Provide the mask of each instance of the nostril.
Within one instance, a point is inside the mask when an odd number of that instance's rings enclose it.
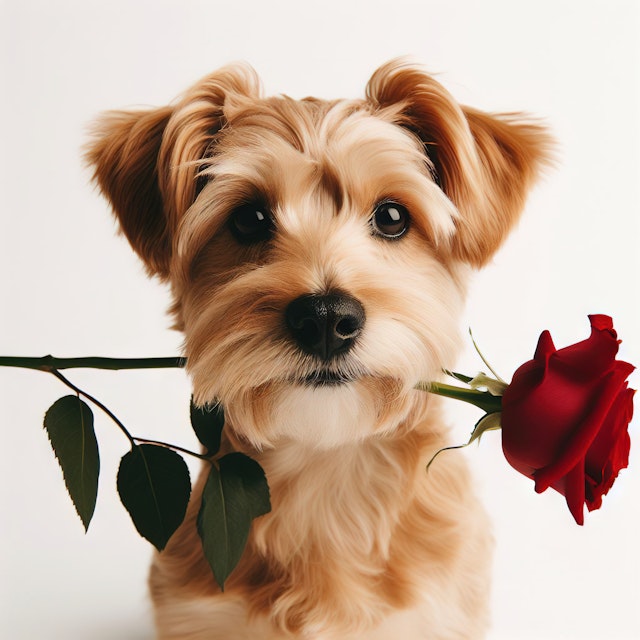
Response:
[[[354,338],[360,333],[362,326],[358,318],[354,317],[346,317],[338,321],[335,327],[335,333],[338,338],[347,339]]]
[[[286,324],[297,344],[307,352],[314,352],[323,348],[326,320],[326,313],[323,313],[316,296],[307,295],[295,299],[288,306],[285,313]]]

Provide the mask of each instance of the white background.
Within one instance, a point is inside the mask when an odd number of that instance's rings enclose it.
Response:
[[[0,352],[7,355],[54,355],[165,356],[179,352],[181,337],[168,329],[166,292],[156,281],[148,281],[90,182],[80,154],[89,122],[103,109],[165,104],[202,75],[232,60],[246,59],[258,69],[268,93],[359,98],[373,69],[391,57],[407,54],[428,66],[460,101],[488,110],[526,110],[547,119],[560,144],[559,163],[532,195],[522,223],[490,267],[478,275],[462,326],[469,326],[497,369],[506,377],[532,354],[539,331],[549,327],[559,347],[583,339],[588,333],[587,312],[611,314],[623,341],[620,358],[640,364],[640,230],[639,91],[640,79],[638,3],[633,0],[444,1],[374,0],[179,2],[4,0],[0,6],[1,65]],[[69,500],[41,424],[44,410],[67,390],[52,377],[38,372],[0,369],[0,637],[12,640],[150,640],[152,632],[145,582],[151,547],[137,536],[115,493],[115,472],[127,443],[104,417],[96,418],[103,463],[97,512],[86,537]],[[636,449],[601,510],[588,515],[585,527],[577,528],[559,494],[535,495],[531,482],[510,469],[501,456],[499,434],[488,434],[478,449],[447,455],[466,455],[473,465],[484,503],[492,514],[497,544],[491,640],[628,640],[640,638],[640,432],[637,418],[630,428]],[[71,378],[107,403],[135,433],[195,446],[188,425],[189,384],[182,371],[121,372],[75,371]],[[449,415],[458,441],[463,442],[479,413],[450,403]],[[458,368],[472,374],[482,366],[468,347]]]

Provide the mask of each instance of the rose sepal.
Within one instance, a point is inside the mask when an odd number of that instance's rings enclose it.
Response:
[[[476,423],[467,443],[442,448],[436,452],[427,464],[427,472],[438,455],[445,451],[465,448],[481,438],[486,432],[501,429],[501,422],[502,394],[507,385],[503,380],[490,377],[482,372],[473,377],[455,372],[448,371],[445,373],[456,379],[469,385],[469,389],[437,382],[417,384],[418,389],[437,395],[466,402],[475,406],[485,411],[485,415]]]
[[[460,445],[455,445],[442,448],[437,451],[432,457],[427,464],[426,469],[428,471],[431,465],[439,454],[445,451],[460,449],[467,447],[477,440],[478,442],[487,431],[500,430],[501,428],[501,412],[496,412],[485,414],[476,424],[467,443]]]

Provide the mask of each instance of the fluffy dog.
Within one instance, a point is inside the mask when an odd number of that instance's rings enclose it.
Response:
[[[458,321],[471,271],[487,263],[514,223],[547,155],[549,140],[543,128],[517,114],[491,115],[459,105],[440,84],[419,68],[396,60],[374,72],[363,99],[331,101],[262,96],[256,72],[244,65],[227,66],[200,81],[171,106],[143,111],[114,112],[103,117],[88,155],[97,182],[111,204],[124,233],[148,270],[170,284],[176,328],[183,331],[195,401],[201,404],[221,402],[226,410],[225,451],[239,450],[255,458],[265,469],[271,491],[273,511],[254,522],[245,554],[221,594],[203,554],[195,523],[204,476],[197,482],[186,520],[153,564],[150,581],[159,638],[191,640],[304,638],[310,640],[481,639],[486,631],[491,539],[487,520],[474,495],[462,455],[443,456],[427,475],[425,465],[436,450],[448,444],[438,399],[413,388],[418,382],[438,379],[443,368],[452,368],[459,342]]]

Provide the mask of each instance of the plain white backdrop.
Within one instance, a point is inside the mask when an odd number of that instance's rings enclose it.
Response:
[[[267,93],[359,98],[373,69],[393,56],[408,55],[432,70],[459,100],[486,110],[526,110],[547,120],[559,143],[559,162],[532,194],[523,221],[493,263],[477,277],[462,325],[469,326],[494,365],[505,377],[532,355],[539,332],[548,327],[560,347],[587,336],[587,313],[611,314],[622,339],[621,358],[640,364],[640,46],[639,4],[634,0],[445,1],[205,1],[131,0],[89,1],[5,0],[0,3],[1,80],[0,119],[0,353],[4,355],[113,356],[165,356],[179,353],[181,338],[167,327],[168,294],[158,282],[148,281],[81,166],[81,148],[90,122],[102,109],[165,104],[202,75],[232,60],[247,60],[260,72]],[[97,509],[87,536],[73,510],[41,424],[45,409],[67,390],[50,375],[0,368],[0,637],[10,640],[150,640],[153,634],[145,581],[151,550],[137,535],[115,492],[115,473],[128,444],[104,417],[96,417],[103,464]],[[632,422],[632,457],[600,511],[589,514],[584,528],[576,527],[559,494],[535,495],[531,482],[512,471],[502,459],[499,434],[488,434],[478,448],[446,455],[467,455],[474,468],[480,493],[493,519],[496,542],[492,640],[630,640],[640,638],[640,422]],[[135,433],[195,447],[188,423],[189,383],[182,371],[120,372],[75,371],[68,376],[110,406]],[[464,442],[479,413],[450,402],[449,418],[457,440]],[[459,370],[474,373],[482,366],[469,345],[459,364]]]

